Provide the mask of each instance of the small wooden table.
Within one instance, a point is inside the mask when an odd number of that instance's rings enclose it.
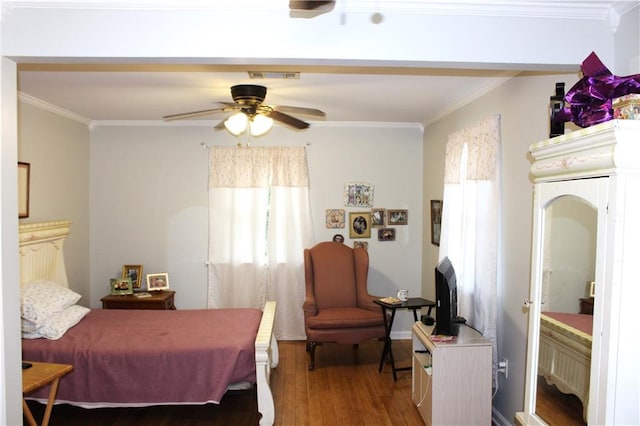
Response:
[[[176,310],[174,302],[175,291],[169,290],[163,290],[148,292],[152,295],[149,297],[141,298],[134,295],[107,295],[101,299],[103,309],[133,309],[156,310]]]
[[[22,389],[23,395],[34,391],[49,384],[51,385],[47,404],[42,422],[42,426],[46,426],[48,424],[58,388],[60,378],[66,374],[73,370],[73,365],[62,364],[35,362],[28,361],[32,364],[32,367],[22,370]],[[38,426],[24,398],[23,399],[23,410],[28,422],[30,426]]]
[[[384,302],[378,299],[372,301],[381,306],[386,332],[385,342],[378,372],[382,371],[385,360],[388,358],[391,364],[394,381],[397,381],[397,371],[405,370],[409,370],[413,367],[406,367],[396,368],[392,350],[392,340],[390,336],[395,316],[396,310],[401,309],[407,309],[413,311],[414,322],[418,322],[418,316],[417,311],[424,307],[428,307],[428,315],[430,315],[432,308],[436,305],[433,301],[417,297],[419,298],[409,298],[404,302],[393,304]]]

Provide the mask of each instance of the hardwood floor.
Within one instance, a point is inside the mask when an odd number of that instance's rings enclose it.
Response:
[[[580,400],[574,395],[561,393],[555,386],[547,384],[543,378],[539,376],[536,399],[536,413],[549,424],[555,426],[582,426],[587,424],[582,418],[583,406]]]
[[[377,373],[383,344],[375,341],[363,343],[356,351],[349,345],[324,344],[316,348],[316,369],[308,372],[308,356],[305,350],[305,343],[298,341],[279,341],[280,359],[279,367],[273,370],[271,379],[276,411],[275,424],[284,426],[343,425],[424,425],[411,397],[411,371],[399,371],[397,383],[393,379],[390,366],[385,365],[382,373]],[[132,425],[141,426],[188,425],[192,426],[213,425],[253,426],[258,424],[257,404],[254,390],[227,393],[219,405],[210,404],[199,406],[166,406],[122,409],[116,408],[87,410],[67,405],[55,405],[49,424],[53,426],[115,426]],[[410,366],[411,357],[411,340],[394,341],[394,356],[398,367]],[[37,421],[43,417],[44,405],[32,402],[28,402]]]

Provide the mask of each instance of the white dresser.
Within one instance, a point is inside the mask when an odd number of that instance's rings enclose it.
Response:
[[[427,425],[490,425],[492,404],[491,400],[492,384],[492,343],[473,329],[465,325],[460,325],[459,335],[453,341],[437,342],[431,334],[433,328],[417,321],[413,326],[412,398]]]

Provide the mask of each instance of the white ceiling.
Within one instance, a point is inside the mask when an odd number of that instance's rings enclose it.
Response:
[[[54,64],[40,64],[19,65],[19,95],[23,100],[65,113],[87,122],[111,120],[159,120],[165,115],[218,107],[216,101],[231,101],[230,86],[237,84],[261,84],[268,88],[265,104],[309,107],[326,111],[328,121],[412,123],[428,124],[494,87],[519,71],[441,68],[433,69],[398,67],[375,68],[359,67],[237,65],[191,65]],[[249,79],[248,70],[301,72],[300,79]],[[542,7],[553,5],[555,13],[576,13],[576,8],[569,7],[563,2],[538,1]],[[489,2],[465,2],[478,4],[487,3],[500,4],[503,11],[514,12],[513,6],[519,2],[493,1]],[[621,1],[597,1],[599,9],[590,13],[603,13]],[[224,118],[225,114],[215,114],[201,119],[218,120]],[[338,9],[327,13],[341,13]]]
[[[218,106],[217,101],[231,101],[230,86],[237,84],[257,84],[266,86],[268,90],[264,104],[316,108],[325,112],[327,121],[422,123],[430,121],[468,101],[469,96],[476,96],[502,82],[507,73],[500,71],[424,70],[419,72],[400,69],[379,73],[365,69],[336,72],[315,72],[312,67],[295,67],[302,72],[299,79],[270,78],[266,79],[250,79],[247,71],[257,67],[246,67],[246,71],[231,71],[217,65],[214,69],[196,71],[186,66],[184,71],[158,71],[152,67],[148,70],[130,71],[20,71],[19,76],[19,91],[33,101],[42,101],[90,120],[158,120],[165,115],[214,108]],[[219,113],[199,119],[219,120],[226,115]],[[267,71],[281,71],[282,67],[273,67]]]

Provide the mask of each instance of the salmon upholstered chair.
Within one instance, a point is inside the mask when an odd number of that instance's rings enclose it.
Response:
[[[360,342],[371,339],[384,339],[385,329],[381,307],[372,302],[376,297],[369,294],[367,288],[369,261],[368,252],[362,248],[353,249],[339,242],[322,242],[309,249],[304,250],[306,297],[303,307],[308,350],[310,357],[309,371],[315,369],[315,347],[322,342],[333,342],[341,344],[353,344],[356,348]]]

